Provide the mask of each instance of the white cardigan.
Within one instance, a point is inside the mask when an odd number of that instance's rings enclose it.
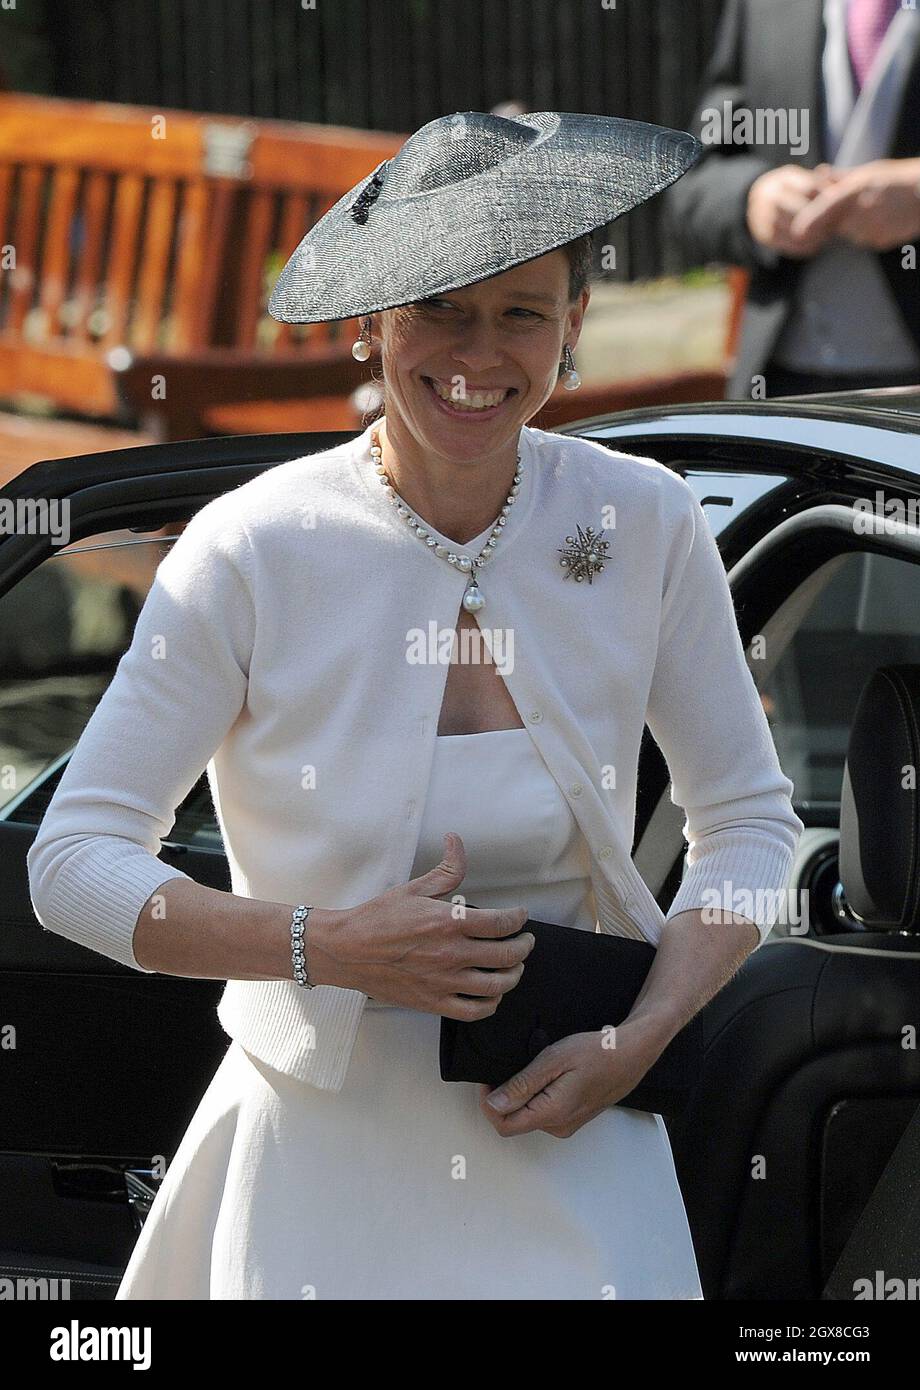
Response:
[[[74,751],[27,857],[32,905],[43,926],[137,970],[132,931],[148,897],[168,879],[188,876],[155,857],[183,799],[206,767],[236,895],[346,909],[410,878],[448,668],[443,643],[423,662],[409,658],[420,634],[454,630],[467,576],[426,548],[399,517],[372,468],[369,428],[344,446],[275,466],[200,509],[160,564],[130,644]],[[665,917],[631,860],[638,751],[646,720],[667,761],[689,848],[683,878],[667,916],[715,902],[749,916],[737,893],[768,903],[784,889],[801,830],[739,635],[727,579],[711,529],[689,484],[662,464],[530,427],[521,429],[522,487],[482,583],[488,600],[479,625],[514,635],[502,673],[521,717],[588,839],[599,929],[658,941]],[[342,1087],[366,998],[362,992],[329,986],[302,989],[293,980],[228,981],[217,1010],[224,1030],[264,1063],[325,1090]],[[558,553],[578,525],[604,531],[610,546],[606,567],[590,584],[568,577]],[[762,943],[778,914],[767,909],[756,918]]]

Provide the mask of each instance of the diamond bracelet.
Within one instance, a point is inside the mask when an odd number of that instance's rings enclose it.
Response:
[[[313,984],[309,981],[306,970],[303,944],[304,926],[313,906],[301,905],[295,907],[292,914],[291,937],[293,976],[298,985],[307,988],[314,988]]]

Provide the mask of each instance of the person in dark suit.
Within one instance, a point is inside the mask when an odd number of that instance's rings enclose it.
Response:
[[[751,273],[737,356],[726,391],[731,398],[920,383],[920,9],[899,0],[726,0],[702,94],[689,127],[706,145],[701,161],[666,194],[668,222],[691,256],[745,266]]]

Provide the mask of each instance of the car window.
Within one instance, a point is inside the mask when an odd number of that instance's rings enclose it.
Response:
[[[692,464],[677,464],[702,506],[713,534],[717,537],[747,509],[760,502],[772,492],[786,485],[789,476],[777,474],[755,474],[729,471],[695,470]]]
[[[38,825],[72,751],[132,639],[135,624],[158,567],[182,527],[180,522],[142,536],[123,530],[101,533],[60,548],[0,599],[0,818]],[[178,811],[170,842],[220,849],[221,841],[206,778],[202,777]]]
[[[860,693],[873,672],[882,665],[920,661],[920,566],[890,555],[850,551],[825,563],[787,600],[773,624],[767,624],[761,655],[749,647],[749,660],[771,728],[783,770],[793,780],[795,801],[826,806],[829,824],[838,824],[844,764],[850,730]],[[780,653],[773,660],[770,649],[776,641]],[[799,609],[792,625],[788,617]]]

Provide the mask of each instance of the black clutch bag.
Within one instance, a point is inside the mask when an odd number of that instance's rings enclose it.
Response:
[[[536,944],[527,958],[520,983],[505,994],[493,1016],[467,1023],[442,1016],[439,1049],[441,1080],[484,1083],[494,1089],[528,1065],[548,1045],[576,1033],[601,1030],[625,1021],[654,961],[656,948],[647,941],[595,932],[529,919],[521,930],[534,934]],[[671,1041],[636,1087],[615,1104],[671,1116],[682,1110],[700,1074],[703,1053],[702,1022],[699,1012]]]

